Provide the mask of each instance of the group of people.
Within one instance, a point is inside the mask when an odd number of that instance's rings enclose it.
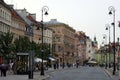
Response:
[[[12,71],[13,63],[14,62],[9,62],[11,63],[7,64],[3,62],[2,63],[0,66],[1,76],[4,76],[5,78],[7,70],[9,70],[11,72]]]

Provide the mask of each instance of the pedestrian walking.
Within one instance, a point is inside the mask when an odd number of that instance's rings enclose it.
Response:
[[[76,66],[78,69],[79,64],[78,60],[76,60]]]
[[[0,67],[1,69],[1,76],[6,76],[7,67],[5,63],[2,63]]]
[[[12,70],[13,66],[13,62],[9,63],[10,70]]]
[[[15,63],[11,62],[9,64],[9,74],[12,74],[13,72],[13,64]]]
[[[56,63],[53,64],[54,68],[55,70],[56,68]]]

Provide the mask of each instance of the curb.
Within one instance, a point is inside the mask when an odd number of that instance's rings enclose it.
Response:
[[[112,76],[112,75],[108,70],[104,69],[105,73],[113,80],[114,80]]]
[[[112,75],[112,72],[107,69],[107,71],[105,68],[104,70],[109,77],[113,80],[120,80],[120,79],[117,72],[116,71],[116,75]]]

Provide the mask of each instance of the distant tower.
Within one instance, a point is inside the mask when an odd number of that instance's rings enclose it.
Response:
[[[96,36],[94,36],[94,41],[96,41]]]
[[[98,48],[98,43],[95,35],[93,43],[96,49]]]

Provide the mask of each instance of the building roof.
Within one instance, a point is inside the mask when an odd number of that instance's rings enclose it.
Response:
[[[37,22],[32,16],[28,15],[29,16],[26,16],[29,20],[35,23],[37,23]]]
[[[50,21],[46,22],[46,24],[51,25],[55,25],[64,24],[64,23],[56,21],[58,20],[56,19],[51,19]]]
[[[0,0],[0,4],[1,4],[9,10],[11,11],[10,7],[3,1],[5,0]]]
[[[12,13],[12,17],[13,17],[20,20],[21,22],[22,20],[25,24],[25,22],[18,14],[15,10],[12,10],[11,15]]]
[[[18,9],[16,10],[15,10],[20,16],[28,25],[32,24],[32,21],[27,18],[28,14],[29,13],[25,10],[27,9],[20,9],[22,10]]]
[[[51,19],[51,20],[45,23],[46,24],[50,26],[59,26],[60,25],[61,26],[62,25],[66,28],[75,32],[75,29],[74,29],[68,25],[64,23],[57,21],[57,19]]]

